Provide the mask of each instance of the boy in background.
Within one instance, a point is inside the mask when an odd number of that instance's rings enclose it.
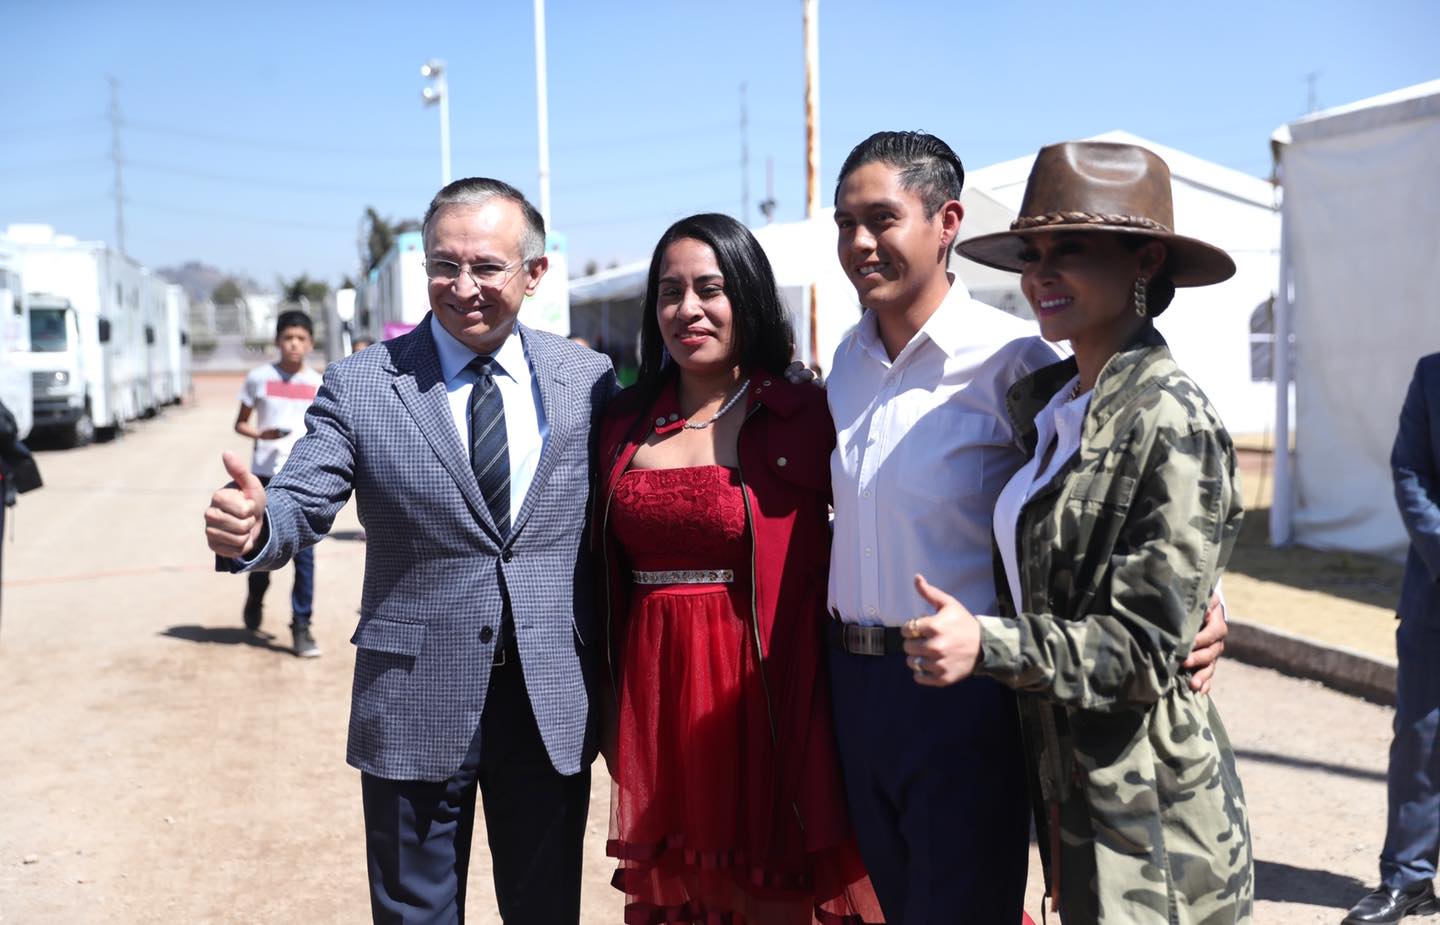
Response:
[[[304,416],[322,383],[321,375],[304,364],[314,345],[312,319],[301,310],[282,311],[277,320],[276,344],[280,359],[249,371],[239,395],[240,404],[234,427],[235,432],[256,441],[250,467],[264,486],[278,473],[304,431]],[[311,546],[294,555],[295,579],[291,595],[293,652],[296,656],[308,658],[322,654],[310,631],[314,580],[314,550]],[[259,630],[262,618],[263,599],[270,582],[270,571],[248,572],[248,593],[243,612],[244,625],[251,633]]]

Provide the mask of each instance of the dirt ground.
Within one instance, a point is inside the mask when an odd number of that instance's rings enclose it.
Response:
[[[79,450],[42,452],[39,460],[47,485],[12,510],[13,539],[5,541],[0,675],[0,923],[350,923],[368,920],[358,774],[342,761],[354,650],[347,642],[356,620],[364,552],[352,511],[343,512],[333,538],[318,546],[315,631],[325,656],[302,662],[288,653],[287,572],[277,573],[266,616],[267,640],[249,639],[240,627],[243,579],[214,573],[202,538],[201,511],[222,476],[220,451],[247,448],[230,430],[238,378],[198,379],[195,401],[137,426],[121,439]],[[1262,923],[1334,922],[1372,879],[1382,830],[1389,710],[1266,671],[1227,664],[1215,692],[1239,754],[1252,812]],[[1344,611],[1362,626],[1389,618],[1382,606],[1334,593],[1292,588],[1315,562],[1286,574],[1251,542],[1244,553],[1257,563],[1226,582],[1237,614],[1280,622],[1297,610],[1331,620]],[[618,923],[620,906],[603,853],[609,785],[597,764],[586,852],[585,922]],[[470,922],[496,923],[486,851],[477,847],[471,869]],[[1032,874],[1030,912],[1039,921],[1038,875]]]
[[[1394,660],[1395,609],[1403,569],[1401,563],[1371,556],[1314,550],[1296,546],[1280,549],[1270,547],[1269,515],[1274,480],[1269,453],[1246,449],[1240,451],[1241,477],[1247,511],[1240,539],[1222,584],[1234,616],[1280,629],[1327,645],[1345,647],[1378,658]]]

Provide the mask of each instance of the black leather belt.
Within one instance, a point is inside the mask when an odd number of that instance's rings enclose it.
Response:
[[[827,626],[826,634],[829,645],[855,655],[880,656],[903,653],[903,639],[899,628],[882,626],[864,626],[832,620]]]

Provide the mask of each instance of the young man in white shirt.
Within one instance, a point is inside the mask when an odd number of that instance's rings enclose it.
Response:
[[[899,627],[926,609],[913,584],[916,573],[958,597],[974,613],[995,610],[991,523],[997,494],[1026,459],[1005,410],[1006,391],[1021,377],[1060,358],[1032,324],[975,300],[946,266],[962,222],[963,165],[946,143],[922,132],[879,132],[856,146],[842,166],[835,196],[839,260],[856,289],[865,314],[837,348],[826,392],[838,435],[831,467],[836,522],[829,583],[831,684],[837,735],[853,825],[888,922],[894,925],[957,921],[1019,923],[1028,863],[1027,785],[1014,693],[987,678],[973,678],[948,686],[931,686],[923,673],[944,674],[943,657],[912,670],[905,658]],[[1207,685],[1218,646],[1196,655],[1197,688]],[[1216,642],[1209,637],[1197,640],[1197,650]],[[930,641],[943,651],[943,633]]]
[[[251,469],[264,486],[278,472],[305,431],[304,414],[315,398],[323,379],[305,363],[314,345],[312,320],[305,312],[292,310],[282,312],[277,320],[276,345],[279,355],[278,361],[254,368],[248,373],[239,395],[239,408],[234,426],[235,432],[255,441]],[[293,652],[300,657],[315,657],[321,654],[310,630],[314,581],[314,548],[306,548],[294,557],[295,578],[291,595]],[[253,571],[248,574],[248,593],[242,616],[247,629],[254,633],[260,629],[264,596],[270,583],[270,571]]]

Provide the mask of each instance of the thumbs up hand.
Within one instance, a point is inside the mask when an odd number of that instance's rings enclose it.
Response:
[[[243,557],[252,551],[263,525],[266,493],[260,481],[234,452],[222,453],[222,462],[233,481],[213,494],[205,515],[207,541],[210,549],[222,557]]]
[[[947,593],[930,585],[922,575],[917,574],[914,581],[917,592],[934,611],[932,615],[917,617],[906,622],[901,628],[908,665],[914,673],[915,682],[923,686],[944,687],[970,676],[979,660],[981,636],[979,624],[971,613],[956,599]]]

